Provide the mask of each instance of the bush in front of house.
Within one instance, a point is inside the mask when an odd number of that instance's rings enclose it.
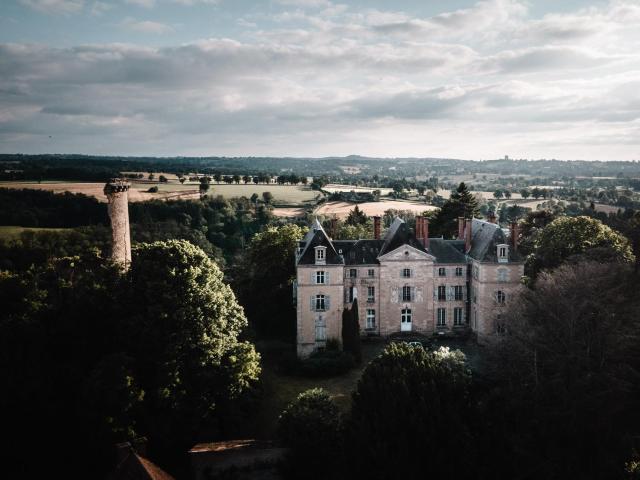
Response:
[[[305,478],[330,478],[329,473],[333,470],[333,466],[339,462],[341,449],[342,416],[339,410],[326,391],[319,388],[314,388],[301,393],[296,399],[287,406],[278,419],[278,437],[284,446],[290,448],[284,473],[286,477],[299,478],[303,473]]]

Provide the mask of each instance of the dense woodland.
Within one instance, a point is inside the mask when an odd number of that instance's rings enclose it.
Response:
[[[295,318],[291,295],[295,243],[305,234],[306,226],[274,219],[267,206],[242,199],[205,198],[196,201],[144,202],[130,205],[134,254],[132,269],[125,274],[108,262],[109,231],[105,205],[85,196],[0,189],[0,224],[68,228],[60,231],[26,232],[0,243],[0,296],[3,306],[0,324],[3,424],[10,443],[6,458],[13,477],[29,478],[64,470],[67,478],[101,478],[112,468],[114,443],[146,436],[150,458],[179,478],[189,478],[185,451],[196,442],[233,438],[249,430],[259,411],[262,362],[253,342],[276,339],[293,345]],[[555,202],[545,210],[504,212],[521,223],[520,246],[527,259],[526,294],[508,311],[506,334],[486,351],[483,372],[470,371],[462,353],[392,344],[365,368],[346,414],[341,413],[326,392],[315,390],[302,394],[281,415],[278,440],[291,451],[278,473],[289,478],[351,478],[362,475],[383,479],[404,476],[441,476],[449,478],[639,478],[640,472],[640,418],[636,407],[640,399],[640,274],[640,213],[630,209],[607,215],[588,208],[570,210]],[[459,215],[482,215],[468,185],[459,184],[439,210],[430,214],[433,235],[452,236]],[[348,352],[311,359],[297,374],[335,374],[358,363],[359,347],[348,333],[359,320],[346,311],[341,342]],[[372,220],[357,209],[336,226],[336,238],[370,237]],[[35,441],[48,446],[35,463],[30,447]],[[395,212],[388,212],[386,226]]]

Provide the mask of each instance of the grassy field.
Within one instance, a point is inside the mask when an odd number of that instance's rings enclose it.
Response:
[[[422,203],[406,201],[386,200],[378,202],[367,202],[358,204],[359,209],[370,216],[377,215],[383,215],[385,211],[389,209],[404,210],[409,210],[416,213],[421,213],[428,210],[434,210],[436,207]],[[346,218],[351,210],[355,207],[354,203],[336,201],[334,202],[328,202],[320,206],[314,213],[318,215],[330,216],[334,215],[339,218]]]
[[[307,204],[315,204],[318,194],[309,187],[303,186],[268,184],[246,184],[233,185],[212,183],[208,195],[221,195],[227,198],[244,196],[249,197],[255,192],[262,197],[262,193],[267,191],[272,192],[275,204],[297,206]],[[129,198],[131,202],[143,201],[153,199],[199,199],[198,183],[186,182],[182,185],[177,181],[169,181],[168,183],[144,182],[133,181],[129,193]],[[58,193],[66,191],[83,194],[96,197],[99,201],[107,201],[103,191],[104,183],[78,182],[44,181],[42,183],[34,182],[0,182],[0,188],[33,189],[49,190]],[[158,193],[148,193],[147,190],[154,185],[158,187]]]
[[[0,226],[0,239],[11,240],[19,237],[22,232],[27,231],[63,231],[69,229],[61,228],[35,228],[12,226]]]

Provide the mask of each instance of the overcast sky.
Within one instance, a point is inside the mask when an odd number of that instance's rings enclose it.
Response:
[[[352,0],[338,3],[327,0],[0,0],[0,152],[144,155],[322,156],[355,154],[386,157],[404,156],[485,159],[497,157],[623,160],[640,159],[640,0],[600,1],[509,1]]]

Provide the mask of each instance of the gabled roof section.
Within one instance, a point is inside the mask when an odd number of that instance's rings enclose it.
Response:
[[[396,218],[388,230],[384,238],[383,244],[378,255],[381,256],[394,250],[403,245],[409,245],[423,252],[427,252],[424,247],[415,237],[414,233],[410,231],[406,223],[401,218]]]
[[[509,244],[508,239],[503,230],[496,224],[477,219],[472,219],[472,235],[471,248],[469,252],[469,256],[476,260],[483,262],[497,262],[497,245],[504,244]],[[509,262],[522,262],[521,256],[511,248],[509,248]]]
[[[436,263],[449,264],[453,263],[466,264],[466,257],[458,247],[457,249],[458,244],[461,244],[464,249],[464,242],[453,240],[446,240],[439,238],[430,238],[429,243],[429,251],[436,259]]]
[[[344,264],[344,260],[336,251],[333,244],[324,230],[320,222],[316,219],[308,233],[305,236],[303,240],[302,251],[298,259],[298,264],[315,264],[315,247],[322,246],[326,247],[326,264],[329,265]]]
[[[378,262],[377,258],[383,244],[383,240],[367,239],[361,239],[363,240],[351,241],[337,241],[333,244],[338,251],[342,250],[344,260],[346,265],[368,265],[377,264]]]

